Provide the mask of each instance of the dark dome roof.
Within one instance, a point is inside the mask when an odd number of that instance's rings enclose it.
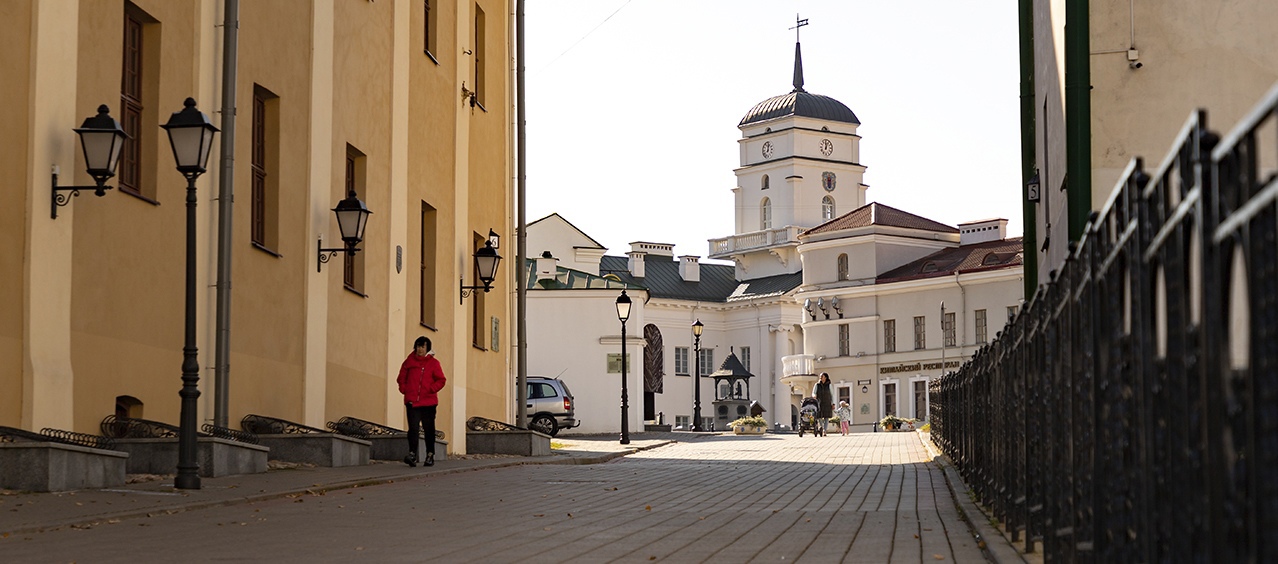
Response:
[[[771,119],[792,116],[807,117],[856,124],[861,123],[853,112],[841,102],[827,96],[813,94],[800,90],[770,98],[754,106],[741,120],[738,127]]]

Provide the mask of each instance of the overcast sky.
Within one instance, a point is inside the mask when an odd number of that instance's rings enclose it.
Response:
[[[868,201],[876,201],[950,225],[993,217],[1009,218],[1009,236],[1021,235],[1017,19],[1016,4],[996,1],[912,0],[528,0],[526,5],[528,222],[557,212],[609,249],[610,255],[623,255],[634,240],[676,244],[675,254],[708,255],[707,239],[733,235],[735,169],[740,165],[737,123],[757,102],[791,91],[796,13],[810,22],[801,29],[805,90],[840,100],[857,114]]]

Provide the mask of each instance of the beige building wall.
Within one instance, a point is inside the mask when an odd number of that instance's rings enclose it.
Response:
[[[317,426],[348,415],[400,427],[405,424],[394,375],[418,334],[430,336],[450,382],[441,397],[439,424],[456,452],[464,451],[464,419],[474,414],[504,420],[509,408],[510,271],[504,265],[476,320],[470,298],[458,305],[458,280],[472,285],[473,236],[492,229],[512,243],[511,45],[509,1],[432,2],[429,25],[422,4],[408,0],[377,2],[260,0],[240,3],[232,248],[229,428],[250,412]],[[176,172],[162,125],[189,95],[219,128],[222,80],[221,2],[31,0],[0,3],[0,59],[8,69],[26,69],[0,87],[0,126],[11,132],[0,163],[24,181],[24,206],[0,209],[0,235],[10,242],[0,253],[0,424],[37,430],[43,426],[93,433],[123,395],[139,402],[129,414],[174,424],[178,421],[185,303],[185,180]],[[83,194],[49,219],[49,170],[61,166],[61,184],[90,185],[73,128],[103,103],[120,119],[123,27],[126,10],[138,10],[144,22],[140,189],[137,195],[115,189],[102,198]],[[214,320],[219,161],[218,146],[197,183],[197,321],[200,373],[199,421],[211,422],[214,402]],[[331,209],[344,197],[347,147],[358,150],[357,194],[373,212],[358,257],[358,292],[344,286],[341,254],[317,271],[316,242],[339,248],[341,238]],[[267,233],[264,244],[252,242],[252,120],[255,89],[267,95]],[[475,90],[476,53],[482,53],[481,105],[472,106],[462,92]],[[423,203],[435,211],[423,230]],[[477,33],[477,7],[485,15]]]
[[[1156,169],[1171,148],[1172,141],[1194,109],[1207,109],[1210,128],[1223,134],[1231,129],[1278,80],[1278,51],[1273,48],[1272,31],[1278,23],[1278,11],[1271,0],[1241,0],[1225,6],[1193,0],[1142,2],[1131,0],[1089,0],[1091,112],[1091,210],[1102,209],[1131,158],[1144,157],[1147,169]],[[1048,273],[1065,261],[1068,236],[1066,196],[1064,190],[1066,160],[1064,95],[1065,89],[1065,0],[1034,0],[1034,29],[1036,160],[1044,198],[1036,207],[1040,283],[1049,282]],[[1045,253],[1041,248],[1048,234],[1052,241]]]

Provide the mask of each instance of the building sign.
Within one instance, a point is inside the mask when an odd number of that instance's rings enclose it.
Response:
[[[607,356],[607,373],[614,374],[621,374],[621,353],[609,353]],[[630,359],[627,353],[626,364],[627,372],[630,372],[634,370],[633,359]]]
[[[880,374],[888,374],[904,372],[915,372],[923,370],[931,370],[945,368],[957,368],[961,366],[961,361],[952,361],[927,363],[899,364],[895,366],[888,366],[880,367]]]

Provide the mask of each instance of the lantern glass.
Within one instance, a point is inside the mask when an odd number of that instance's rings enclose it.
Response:
[[[86,119],[79,128],[74,130],[80,138],[85,159],[87,172],[100,183],[114,176],[121,155],[124,142],[129,136],[123,130],[118,122],[109,115],[109,107],[100,104],[97,115]]]
[[[477,275],[486,288],[495,280],[497,267],[501,258],[489,242],[485,242],[485,246],[475,252],[474,258]]]
[[[703,324],[698,320],[693,324],[692,328],[694,336],[699,337],[702,335],[703,329]]]
[[[184,174],[202,174],[206,169],[207,161],[211,151],[213,136],[219,130],[209,122],[208,117],[197,109],[193,98],[187,98],[184,103],[184,110],[173,113],[168,122],[162,127],[167,131],[178,170]]]
[[[357,198],[354,192],[350,192],[347,198],[341,201],[333,210],[336,216],[343,241],[352,246],[360,243],[364,237],[364,232],[371,212],[362,201]]]
[[[630,315],[632,302],[624,289],[622,293],[617,299],[616,302],[617,311],[619,320],[624,323],[627,321]]]

